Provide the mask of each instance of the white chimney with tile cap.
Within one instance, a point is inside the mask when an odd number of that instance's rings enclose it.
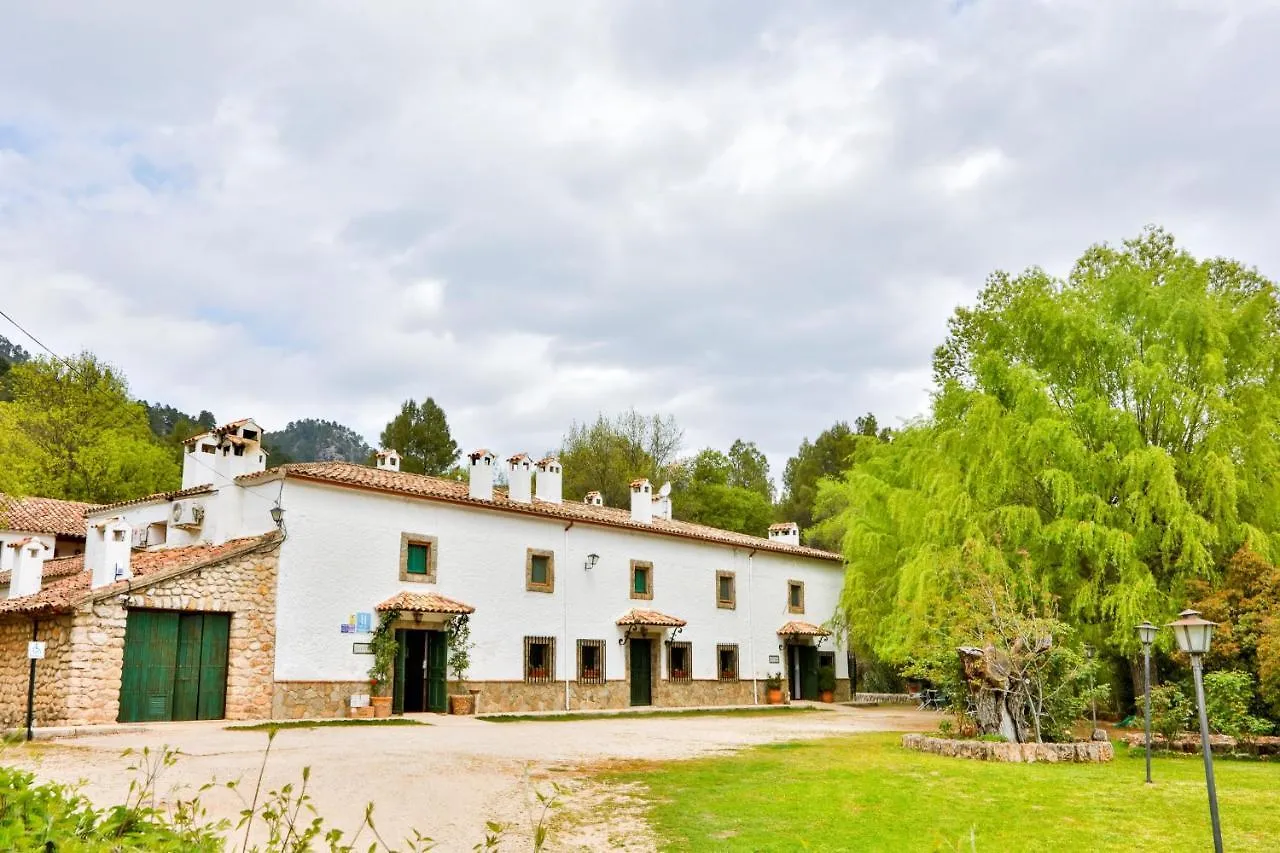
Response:
[[[631,518],[633,522],[644,524],[650,524],[652,520],[653,509],[652,488],[650,482],[643,477],[630,482],[631,500]]]
[[[552,456],[548,456],[537,462],[535,475],[536,487],[536,497],[541,501],[557,504],[562,502],[562,467],[558,459]]]
[[[50,551],[39,539],[28,537],[7,544],[3,547],[14,550],[8,595],[11,599],[36,594],[41,588],[44,562]]]
[[[528,504],[532,499],[532,484],[534,464],[532,459],[525,453],[518,453],[507,459],[508,498],[513,502]]]
[[[586,493],[584,497],[584,503],[591,506],[601,507],[604,506],[602,493],[598,491],[593,490]]]
[[[800,533],[798,524],[794,522],[786,522],[771,525],[768,530],[768,536],[769,540],[781,544],[796,546],[800,546]]]
[[[117,517],[106,520],[94,527],[91,533],[98,541],[96,548],[86,549],[86,566],[91,572],[91,587],[95,589],[132,576],[130,563],[131,559],[132,529],[130,524],[122,518]]]
[[[401,471],[401,456],[395,449],[382,449],[376,455],[376,469],[397,472]]]
[[[472,499],[488,501],[493,501],[493,464],[497,457],[490,451],[482,448],[468,454],[470,462],[469,477],[469,495]]]

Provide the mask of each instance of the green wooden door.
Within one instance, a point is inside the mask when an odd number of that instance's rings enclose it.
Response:
[[[446,694],[447,662],[448,650],[446,633],[442,631],[428,631],[427,636],[427,711],[441,713],[445,712],[447,703]]]
[[[632,706],[645,706],[652,705],[651,640],[645,639],[631,639],[629,648],[630,662],[630,700]]]
[[[129,612],[126,623],[125,652],[122,673],[119,722],[148,722],[172,719],[174,690],[179,634],[179,614],[175,612],[137,610]]]
[[[201,656],[204,613],[180,613],[178,619],[178,636],[171,719],[180,721],[197,719],[201,676]]]
[[[225,717],[225,704],[229,643],[229,631],[230,613],[204,613],[203,618],[202,640],[200,651],[200,670],[197,718],[202,720],[219,719]]]
[[[396,643],[396,654],[392,688],[393,701],[391,706],[394,714],[404,714],[405,694],[404,690],[405,674],[406,644],[406,631],[402,629],[396,629],[394,634]]]
[[[802,698],[815,701],[818,697],[818,652],[815,646],[799,646],[799,663],[802,693]]]

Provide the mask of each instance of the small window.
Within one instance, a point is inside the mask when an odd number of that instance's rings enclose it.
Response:
[[[116,542],[121,542],[125,541],[125,531],[121,530],[114,530],[112,538]]]
[[[717,646],[717,667],[718,679],[722,681],[735,681],[739,680],[738,657],[738,646],[734,644],[723,644]]]
[[[525,659],[524,664],[525,682],[530,683],[551,683],[555,677],[555,663],[554,659],[555,637],[525,637],[524,641]]]
[[[818,652],[818,665],[819,669],[828,667],[834,670],[835,666],[835,652]]]
[[[527,591],[550,593],[554,592],[554,552],[546,550],[527,549],[526,556],[526,587]]]
[[[243,445],[234,445],[234,456],[241,457],[244,453],[244,449]]]
[[[578,670],[577,679],[579,683],[590,684],[605,684],[605,640],[578,640]]]
[[[788,611],[792,613],[804,613],[804,583],[799,581],[788,581],[788,597],[787,601]]]
[[[692,661],[691,642],[671,642],[668,647],[668,677],[671,682],[687,682],[691,680],[692,668]]]
[[[631,577],[630,598],[635,599],[653,600],[653,568],[652,563],[645,561],[631,560]]]
[[[191,454],[195,453],[195,445],[186,445],[186,453]]]
[[[724,609],[735,609],[736,603],[735,576],[733,572],[725,571],[718,571],[716,575],[716,598],[718,607]]]
[[[436,583],[437,552],[438,550],[436,537],[402,533],[400,555],[400,581],[430,583]]]
[[[209,454],[214,454],[216,449],[214,445],[206,444],[201,444],[201,452]]]
[[[242,436],[247,440],[256,440],[258,437],[258,432],[254,430],[248,429],[244,429],[242,432]]]

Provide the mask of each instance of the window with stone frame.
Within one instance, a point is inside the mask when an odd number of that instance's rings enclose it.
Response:
[[[736,582],[735,573],[730,571],[716,571],[716,599],[717,607],[723,609],[736,609]]]
[[[788,580],[787,605],[787,610],[791,613],[803,614],[805,610],[804,599],[804,583],[800,581]]]
[[[717,673],[719,681],[739,681],[738,644],[719,644],[717,648]]]
[[[673,682],[689,682],[692,677],[692,648],[690,642],[671,642],[668,646],[668,679]]]
[[[630,576],[630,597],[634,599],[653,600],[653,564],[647,561],[631,560],[630,565],[631,569]]]
[[[554,551],[529,548],[526,553],[526,591],[549,593],[554,593]]]
[[[577,643],[578,660],[577,675],[577,682],[585,684],[604,684],[606,680],[605,663],[606,644],[604,640],[585,640],[579,639]]]
[[[526,683],[552,683],[555,678],[555,637],[525,636],[524,641],[524,674]]]
[[[437,562],[438,542],[437,537],[410,533],[402,533],[400,547],[399,579],[403,582],[435,583],[437,579]]]
[[[820,651],[818,654],[818,665],[819,669],[826,667],[830,667],[834,672],[835,664],[835,653],[828,651]]]

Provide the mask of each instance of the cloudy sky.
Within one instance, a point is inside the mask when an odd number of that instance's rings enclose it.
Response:
[[[431,395],[446,408],[461,444],[537,452],[556,445],[569,422],[630,407],[675,414],[691,448],[753,438],[779,467],[803,437],[870,409],[890,424],[927,406],[930,356],[954,307],[972,299],[988,271],[1039,264],[1059,273],[1092,241],[1118,241],[1160,222],[1197,254],[1229,254],[1279,276],[1280,3],[1263,0],[942,0],[762,2],[758,0],[365,2],[0,2],[0,306],[62,353],[89,349],[124,368],[137,396],[228,418],[252,414],[270,429],[304,416],[339,419],[373,441],[402,398]]]

